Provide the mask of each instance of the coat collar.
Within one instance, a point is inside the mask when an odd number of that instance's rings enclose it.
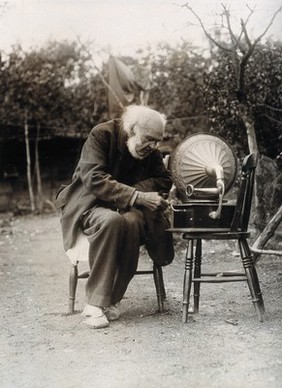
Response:
[[[121,153],[125,152],[124,151],[127,147],[126,143],[128,138],[128,136],[124,130],[122,126],[122,120],[120,119],[115,119],[114,121],[114,125],[116,132],[117,130],[118,138],[118,144],[117,142],[118,147],[118,151]]]

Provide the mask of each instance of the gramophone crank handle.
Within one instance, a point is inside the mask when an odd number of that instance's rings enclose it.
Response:
[[[209,217],[213,219],[217,219],[220,218],[221,214],[223,198],[225,190],[225,188],[223,180],[219,179],[217,182],[217,186],[219,190],[219,204],[217,210],[209,213]]]

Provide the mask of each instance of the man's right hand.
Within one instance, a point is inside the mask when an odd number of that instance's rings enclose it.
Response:
[[[139,206],[143,206],[147,208],[152,211],[161,210],[165,210],[168,206],[168,202],[161,197],[157,192],[144,192],[138,191],[138,194],[136,199],[135,204]]]

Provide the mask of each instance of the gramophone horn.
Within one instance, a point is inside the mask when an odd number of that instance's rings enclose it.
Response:
[[[174,183],[179,192],[181,197],[184,202],[189,198],[212,199],[219,199],[219,210],[209,215],[213,218],[218,218],[220,215],[220,210],[223,196],[232,186],[235,180],[237,173],[237,159],[234,153],[227,143],[222,138],[212,135],[199,133],[188,137],[179,144],[171,156],[170,167]]]

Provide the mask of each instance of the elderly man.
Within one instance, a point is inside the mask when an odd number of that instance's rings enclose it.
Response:
[[[97,125],[91,132],[82,149],[80,159],[73,175],[72,182],[60,190],[56,200],[57,207],[62,209],[61,224],[65,251],[75,245],[78,233],[82,230],[87,236],[89,243],[89,256],[90,274],[86,286],[86,297],[87,303],[82,314],[87,317],[84,322],[94,328],[108,327],[110,320],[118,319],[119,313],[117,307],[137,269],[140,245],[145,244],[151,258],[159,265],[171,264],[174,254],[171,235],[164,231],[169,225],[163,211],[168,206],[162,195],[170,190],[172,184],[170,174],[164,165],[160,151],[156,149],[158,142],[162,139],[167,119],[160,113],[145,106],[128,106],[121,119],[116,119]]]

